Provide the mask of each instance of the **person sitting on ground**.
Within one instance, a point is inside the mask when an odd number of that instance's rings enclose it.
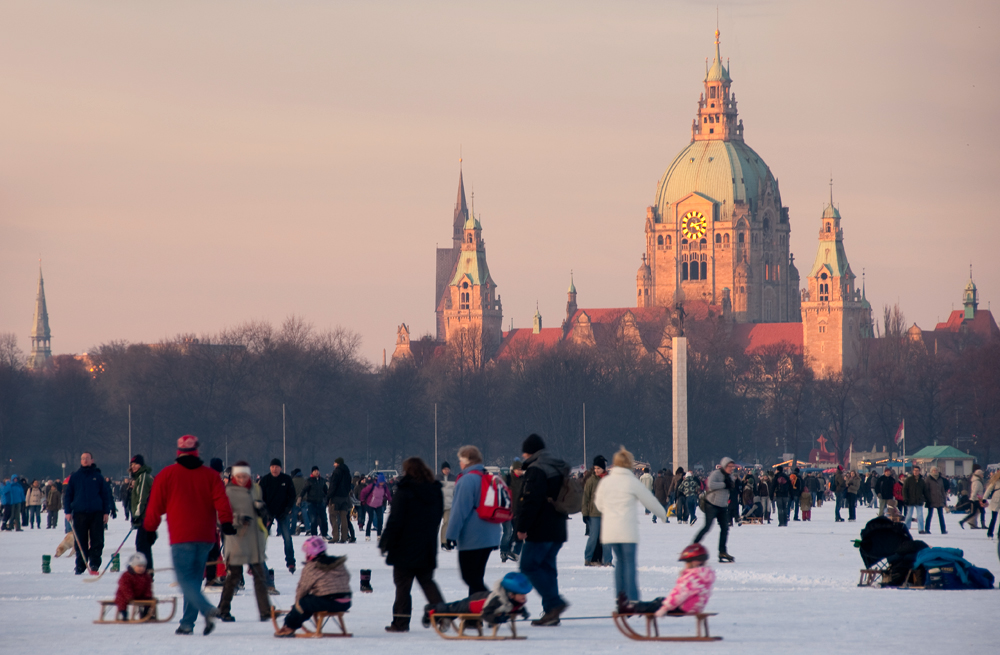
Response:
[[[339,613],[345,612],[351,607],[350,575],[345,566],[346,556],[333,557],[326,554],[326,540],[319,536],[310,536],[303,544],[302,549],[305,555],[306,563],[303,567],[297,587],[294,606],[285,617],[284,626],[275,633],[276,637],[293,637],[296,630],[316,612]]]
[[[118,587],[115,598],[115,602],[118,612],[118,621],[128,621],[128,603],[139,600],[153,600],[152,589],[153,578],[147,570],[147,561],[144,553],[136,552],[128,561],[128,568],[119,578]],[[149,610],[147,606],[140,611],[140,617],[145,617]]]
[[[479,614],[484,622],[491,626],[506,622],[519,616],[524,620],[530,616],[525,608],[527,594],[531,592],[533,587],[527,576],[519,572],[510,572],[494,584],[492,592],[477,592],[464,599],[450,603],[426,604],[422,622],[425,628],[430,627],[433,614]]]
[[[708,602],[715,579],[714,571],[705,565],[708,558],[708,551],[699,544],[690,544],[682,552],[678,560],[685,563],[685,568],[681,573],[673,589],[663,601],[662,605],[656,612],[656,616],[695,614],[701,612]]]

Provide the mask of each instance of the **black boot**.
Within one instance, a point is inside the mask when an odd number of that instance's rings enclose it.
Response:
[[[363,569],[360,572],[360,591],[363,593],[372,593],[373,589],[371,585],[371,570]]]

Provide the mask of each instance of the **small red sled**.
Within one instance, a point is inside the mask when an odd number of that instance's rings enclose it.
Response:
[[[716,613],[677,614],[669,614],[665,616],[674,618],[689,617],[695,618],[697,635],[693,636],[661,636],[657,621],[658,617],[653,613],[643,614],[620,614],[616,612],[611,615],[619,630],[630,639],[641,641],[675,641],[679,642],[694,641],[720,641],[723,637],[710,635],[707,617],[716,616]],[[646,622],[645,634],[638,633],[628,622],[628,617],[643,617]]]

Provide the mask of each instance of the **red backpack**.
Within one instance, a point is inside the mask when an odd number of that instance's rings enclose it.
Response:
[[[481,486],[479,503],[476,509],[479,518],[489,523],[502,524],[512,519],[512,499],[510,491],[503,479],[490,473],[474,470],[469,472],[481,476]]]

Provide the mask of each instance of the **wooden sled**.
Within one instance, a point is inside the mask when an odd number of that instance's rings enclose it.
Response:
[[[435,613],[431,615],[431,624],[438,635],[445,639],[452,640],[523,640],[527,637],[517,635],[515,620],[513,616],[506,624],[510,626],[511,635],[499,635],[498,630],[502,624],[498,623],[493,626],[491,633],[484,635],[482,615],[471,613]],[[455,635],[448,634],[439,626],[438,619],[448,619],[455,630]],[[476,630],[477,634],[473,635],[465,634],[467,628]],[[455,620],[459,621],[458,626],[454,625]]]
[[[692,617],[696,619],[697,636],[661,636],[659,630],[656,617],[654,613],[625,615],[614,612],[612,617],[616,625],[623,634],[630,639],[642,641],[715,641],[722,640],[722,637],[709,635],[708,617],[717,615],[715,613],[706,613],[671,615],[665,615],[671,617]],[[646,635],[637,632],[627,621],[628,616],[644,617],[646,621]]]
[[[743,524],[748,524],[763,525],[764,521],[762,517],[749,517],[741,519]]]
[[[858,587],[869,586],[881,586],[885,580],[884,576],[888,571],[884,569],[861,569]]]
[[[309,621],[300,628],[295,634],[295,638],[323,638],[352,637],[353,635],[347,631],[344,619],[344,613],[340,612],[335,613],[321,612],[317,612],[312,615]],[[280,628],[277,620],[279,616],[289,613],[271,606],[271,618],[276,634]],[[336,621],[340,628],[340,633],[323,633],[324,624],[331,618]],[[311,631],[307,626],[310,622],[314,627]]]
[[[176,612],[177,598],[171,597],[166,599],[136,600],[130,602],[127,607],[129,619],[123,622],[117,618],[117,607],[114,600],[98,601],[101,607],[100,619],[94,621],[95,624],[127,624],[150,623],[164,623],[172,620]],[[171,604],[170,614],[164,618],[160,618],[158,610],[159,606],[165,604]],[[110,608],[113,612],[113,619],[107,619],[106,614]],[[141,613],[144,608],[149,608],[144,617]]]

